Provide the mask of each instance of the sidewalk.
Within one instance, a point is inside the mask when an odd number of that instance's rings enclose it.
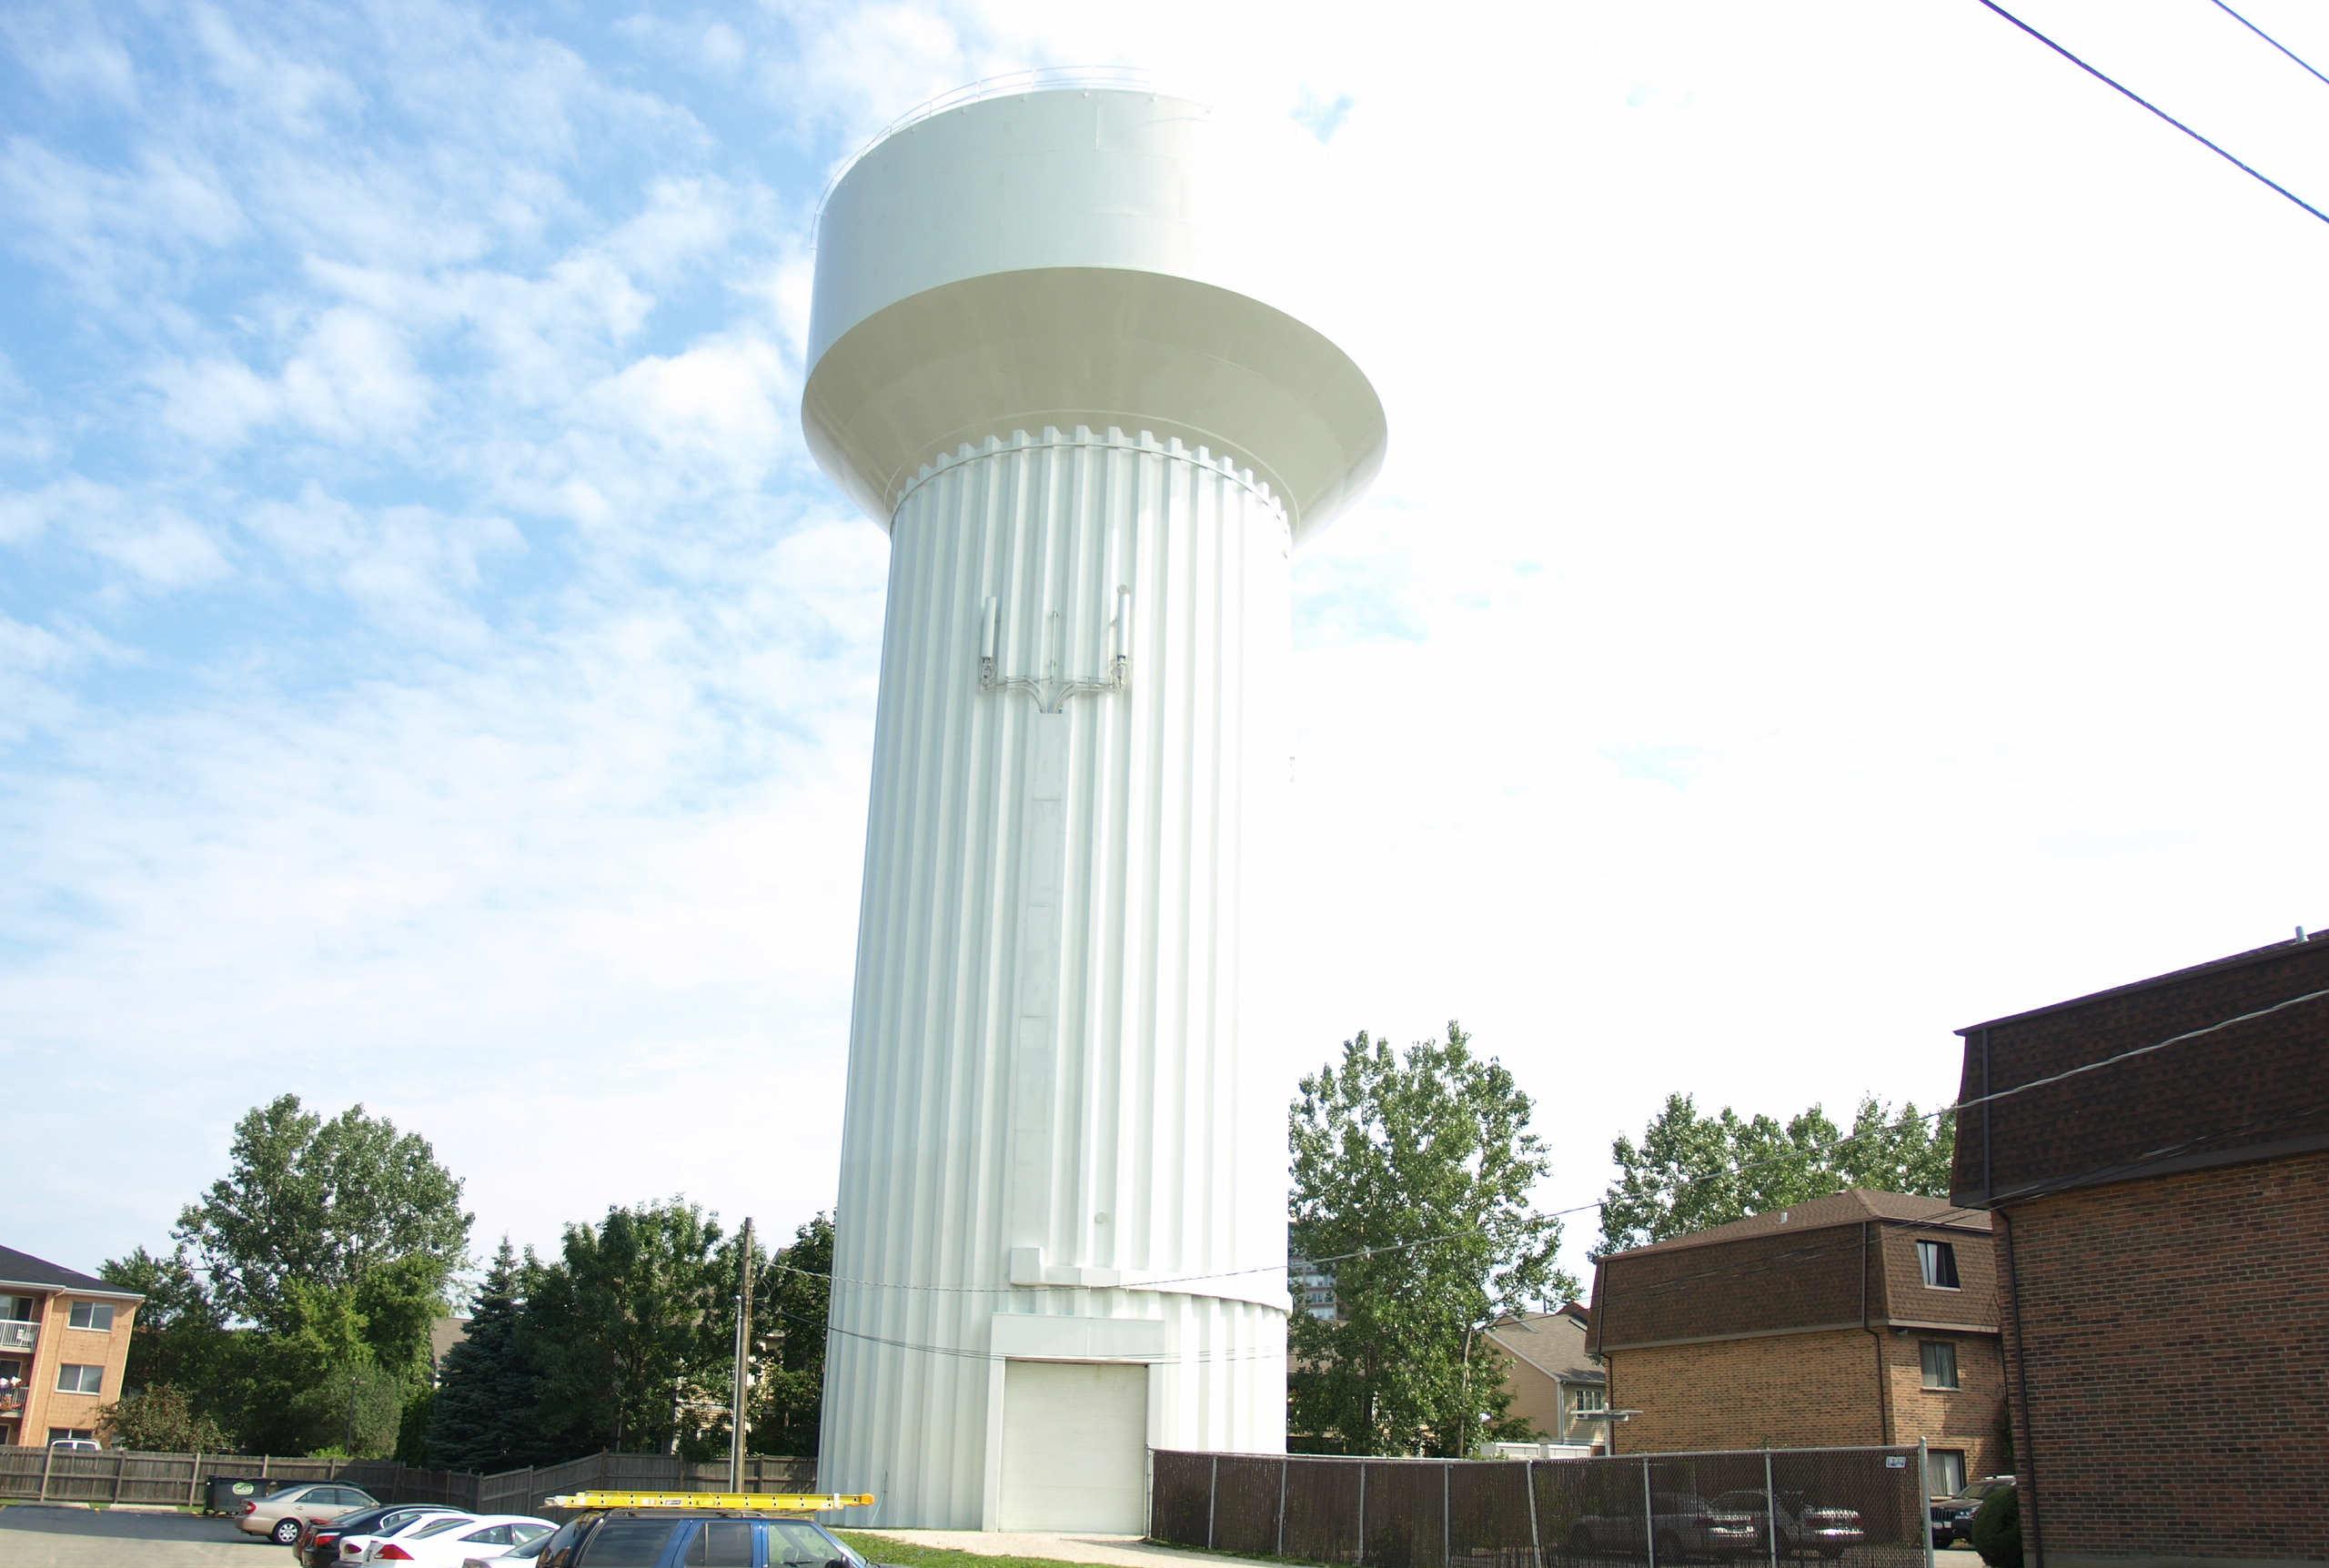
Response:
[[[1254,1561],[1150,1544],[1138,1536],[1079,1533],[996,1532],[877,1529],[866,1533],[923,1546],[990,1556],[1023,1557],[1106,1565],[1110,1568],[1255,1568]]]

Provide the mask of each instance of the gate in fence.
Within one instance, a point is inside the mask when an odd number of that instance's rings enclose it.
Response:
[[[1701,1561],[1844,1563],[1850,1568],[1929,1568],[1931,1553],[1922,1446],[1792,1449],[1522,1461],[1437,1461],[1151,1451],[1150,1537],[1170,1544],[1365,1568],[1596,1568]]]

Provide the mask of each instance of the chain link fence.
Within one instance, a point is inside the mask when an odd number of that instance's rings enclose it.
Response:
[[[1574,1568],[1697,1562],[1835,1563],[1853,1568],[1925,1568],[1931,1559],[1922,1453],[1917,1447],[1753,1451],[1525,1461],[1450,1461],[1152,1452],[1150,1536],[1168,1544],[1362,1568]]]

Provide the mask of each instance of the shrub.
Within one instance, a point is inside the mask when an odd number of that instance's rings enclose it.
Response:
[[[2019,1568],[2023,1561],[2019,1523],[2018,1488],[2008,1487],[1994,1493],[1983,1501],[1970,1527],[1970,1541],[1988,1568]]]

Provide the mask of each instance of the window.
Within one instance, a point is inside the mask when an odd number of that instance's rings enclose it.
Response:
[[[1960,1387],[1955,1345],[1943,1342],[1927,1342],[1921,1344],[1923,1386],[1928,1389],[1954,1390]]]
[[[114,1308],[111,1303],[86,1302],[75,1302],[70,1304],[68,1321],[71,1328],[111,1332],[114,1320]]]
[[[685,1559],[691,1568],[752,1568],[753,1557],[752,1525],[747,1521],[720,1521],[704,1523]]]
[[[507,1523],[484,1527],[471,1532],[461,1537],[462,1541],[481,1545],[507,1546],[513,1543],[511,1538],[511,1527]]]
[[[29,1296],[0,1294],[0,1322],[29,1322],[33,1320],[33,1300]]]
[[[802,1521],[770,1521],[767,1558],[769,1568],[779,1568],[780,1563],[791,1568],[819,1568],[843,1556],[832,1540],[814,1525]]]
[[[667,1542],[681,1522],[667,1519],[609,1518],[585,1542],[576,1560],[586,1568],[652,1568],[660,1559]]]
[[[52,1444],[62,1442],[94,1442],[96,1437],[94,1429],[82,1429],[53,1427],[48,1430],[48,1442]]]
[[[56,1392],[69,1393],[97,1394],[103,1392],[103,1366],[95,1364],[65,1363],[60,1366]]]
[[[1964,1457],[1961,1452],[1932,1450],[1929,1452],[1928,1488],[1933,1496],[1953,1496],[1964,1487]]]
[[[1961,1288],[1952,1243],[1931,1241],[1920,1241],[1916,1243],[1923,1283],[1928,1287],[1954,1290]]]
[[[1574,1409],[1579,1413],[1599,1412],[1607,1409],[1606,1390],[1603,1386],[1581,1385],[1576,1388]]]

